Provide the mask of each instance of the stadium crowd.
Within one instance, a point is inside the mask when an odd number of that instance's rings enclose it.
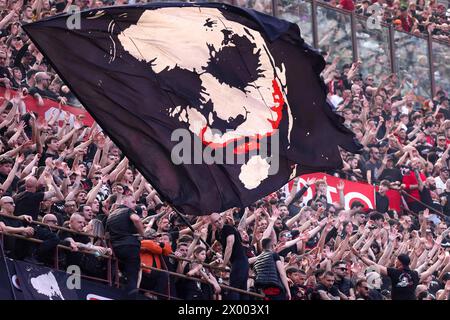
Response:
[[[361,76],[361,62],[340,66],[338,57],[328,64],[322,74],[335,107],[364,148],[362,154],[350,154],[342,150],[343,169],[328,173],[343,179],[338,188],[340,202],[329,203],[326,180],[308,179],[306,185],[299,189],[297,177],[289,194],[279,190],[246,208],[236,208],[202,217],[180,216],[168,205],[162,202],[153,188],[97,125],[85,126],[80,118],[70,117],[60,106],[78,102],[21,29],[22,23],[38,20],[66,10],[72,1],[35,0],[27,3],[0,0],[0,86],[4,93],[0,99],[0,230],[3,234],[3,249],[9,257],[54,267],[54,250],[59,243],[71,248],[56,261],[61,269],[69,265],[79,265],[84,275],[106,278],[106,256],[116,255],[120,262],[121,281],[131,297],[135,297],[137,286],[152,291],[149,298],[170,292],[171,296],[189,300],[212,299],[249,299],[248,295],[224,288],[223,283],[247,291],[262,292],[269,299],[316,300],[382,300],[393,299],[450,300],[450,181],[449,177],[450,115],[448,91],[438,90],[435,96],[427,100],[419,100],[411,90],[403,90],[404,83],[394,74],[378,77],[372,74]],[[379,186],[375,211],[356,201],[348,209],[344,208],[345,180],[365,182]],[[59,103],[60,108],[45,119],[27,110],[24,100],[28,94],[41,106],[44,98],[50,98]],[[391,211],[386,193],[388,189],[402,190],[404,202],[402,212]],[[420,1],[408,6],[408,11],[423,17],[421,12],[444,13],[434,2],[427,7]],[[95,8],[113,2],[91,1],[74,1],[82,8]],[[38,245],[4,234],[14,234],[42,240]],[[192,277],[180,279],[148,267],[167,270]],[[304,204],[303,195],[314,184],[314,197]],[[394,16],[401,9],[395,0],[392,4]]]

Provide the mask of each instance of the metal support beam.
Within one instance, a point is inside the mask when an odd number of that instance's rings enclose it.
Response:
[[[279,16],[278,7],[279,0],[272,0],[272,12],[273,16],[277,17]]]
[[[395,73],[396,72],[395,55],[395,48],[394,33],[394,29],[392,25],[390,25],[389,28],[389,45],[390,59],[391,73]]]
[[[356,16],[353,10],[351,13],[351,32],[352,44],[353,62],[359,61],[358,60],[358,50],[356,34]]]
[[[317,1],[315,0],[313,0],[311,1],[312,5],[312,10],[311,14],[312,18],[312,26],[313,40],[313,44],[314,48],[318,49],[318,42],[319,42],[318,38],[318,34],[317,15]]]
[[[428,37],[428,56],[429,68],[431,84],[431,98],[433,98],[435,96],[436,92],[435,73],[434,64],[434,60],[432,46],[433,43],[431,34]]]

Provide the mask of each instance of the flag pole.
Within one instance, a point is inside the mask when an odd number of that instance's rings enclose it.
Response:
[[[195,232],[195,230],[187,219],[180,213],[178,209],[177,209],[172,205],[171,205],[168,203],[172,209],[182,220],[189,228],[194,234]],[[205,244],[208,249],[215,255],[216,255],[215,251],[213,251],[210,245],[204,240],[200,237],[199,240],[204,244]]]
[[[6,259],[6,256],[3,247],[3,237],[4,235],[2,233],[2,239],[0,239],[0,253],[2,256],[5,267],[7,274],[9,282],[11,288],[11,292],[14,300],[17,300],[17,298],[15,294],[15,292],[12,281],[13,281],[10,270],[9,271],[8,263]]]

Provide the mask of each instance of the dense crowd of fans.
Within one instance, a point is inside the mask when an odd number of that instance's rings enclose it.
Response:
[[[42,240],[42,244],[33,244],[20,238],[4,236],[3,247],[8,256],[54,267],[54,249],[59,243],[71,248],[59,256],[59,268],[77,264],[85,275],[106,278],[106,255],[119,257],[123,285],[130,294],[138,286],[158,294],[167,294],[186,299],[249,299],[248,295],[221,287],[223,283],[247,291],[263,292],[268,299],[317,300],[450,299],[450,181],[449,177],[450,115],[448,91],[440,90],[429,100],[419,100],[394,74],[375,78],[375,74],[361,75],[359,62],[339,67],[338,56],[328,64],[321,75],[329,89],[329,98],[364,148],[362,154],[350,154],[342,150],[343,169],[328,173],[343,179],[338,187],[339,203],[329,203],[326,180],[307,179],[307,185],[300,188],[296,178],[289,195],[280,190],[246,208],[237,208],[203,217],[180,216],[168,205],[162,202],[152,187],[97,125],[85,126],[80,118],[71,117],[60,108],[45,119],[27,110],[24,98],[30,94],[41,106],[45,97],[58,101],[60,105],[77,103],[76,99],[21,30],[21,23],[33,21],[67,10],[72,1],[35,0],[27,3],[0,0],[0,90],[4,92],[0,98],[0,232]],[[345,180],[367,182],[378,186],[376,210],[370,210],[358,202],[344,209]],[[408,5],[406,17],[413,11],[416,18],[431,10],[430,24],[445,13],[437,4],[420,2]],[[386,191],[390,189],[403,191],[403,211],[390,210]],[[112,2],[90,1],[74,1],[81,7],[98,7]],[[193,279],[179,279],[148,267],[178,272]],[[313,199],[304,204],[303,195],[314,184]],[[404,14],[396,0],[391,5],[394,16]],[[426,17],[414,28],[427,27]],[[60,231],[57,226],[71,229]]]

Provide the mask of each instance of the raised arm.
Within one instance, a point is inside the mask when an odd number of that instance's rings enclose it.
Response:
[[[228,264],[231,257],[232,251],[233,246],[235,241],[235,236],[233,235],[229,235],[226,240],[226,246],[223,261],[223,267],[226,267]]]
[[[38,162],[40,158],[40,154],[38,152],[33,158],[33,159],[23,170],[20,176],[20,179],[22,179],[28,176],[31,172],[33,168],[34,167],[35,167]]]
[[[238,229],[239,231],[244,230],[246,230],[247,225],[246,221],[248,216],[249,211],[250,211],[248,207],[246,207],[244,211],[244,213],[240,220],[238,227]]]
[[[121,172],[122,171],[127,168],[128,164],[128,159],[125,157],[124,157],[117,167],[110,173],[109,178],[111,183],[115,182]]]
[[[22,164],[24,160],[24,155],[18,155],[15,160],[15,162],[12,169],[8,175],[7,178],[1,186],[2,190],[6,191],[7,190],[8,190],[12,183],[19,167]]]
[[[95,186],[95,187],[90,190],[86,197],[87,198],[86,203],[87,205],[91,205],[93,203],[97,196],[99,191],[104,183],[104,178],[100,179],[99,180]]]

